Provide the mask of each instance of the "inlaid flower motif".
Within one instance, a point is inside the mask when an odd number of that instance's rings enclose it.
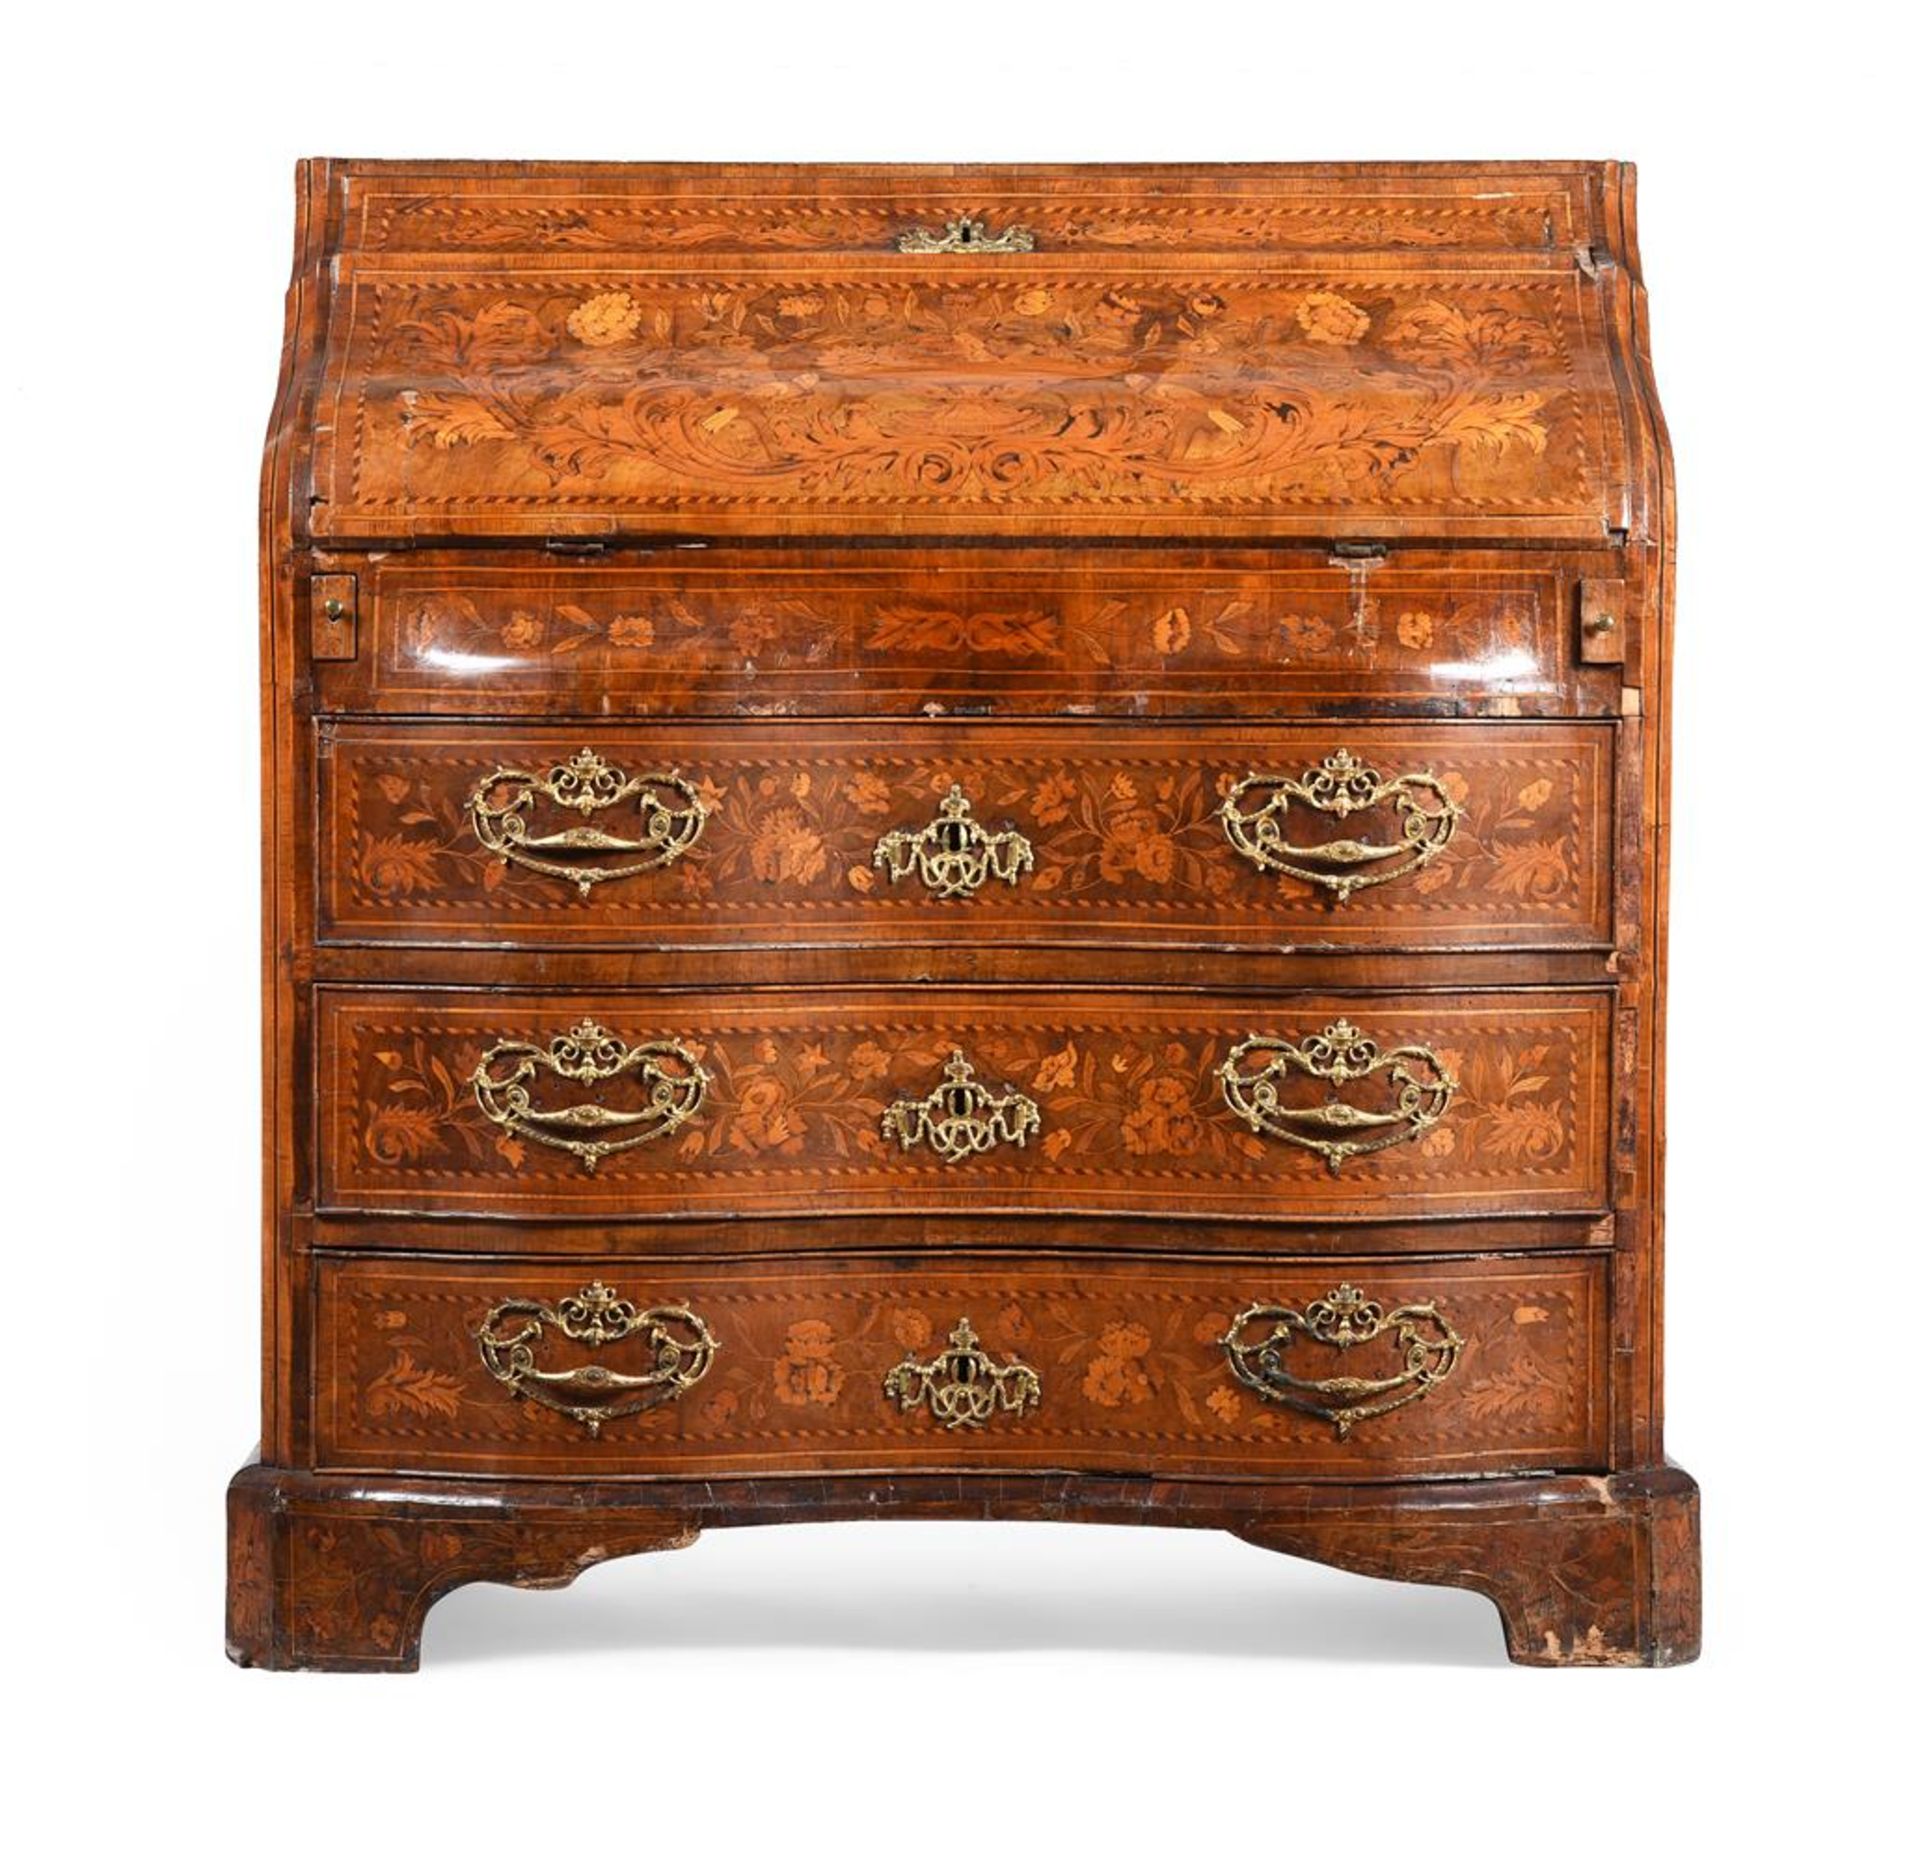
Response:
[[[890,1328],[894,1339],[902,1347],[912,1351],[922,1350],[930,1343],[933,1335],[931,1322],[925,1313],[911,1309],[900,1309],[891,1316]]]
[[[1034,818],[1043,826],[1057,825],[1066,819],[1075,789],[1074,779],[1064,773],[1055,773],[1044,777],[1034,790],[1033,805]]]
[[[755,1153],[796,1144],[806,1135],[806,1121],[790,1103],[788,1088],[781,1080],[763,1075],[748,1082],[740,1091],[730,1136],[733,1147]]]
[[[831,1326],[823,1320],[801,1320],[788,1329],[785,1352],[774,1368],[774,1392],[778,1401],[790,1407],[830,1406],[837,1400],[845,1380],[845,1369],[835,1359],[836,1342]]]
[[[1344,347],[1358,343],[1370,327],[1371,318],[1362,308],[1336,293],[1317,291],[1306,295],[1296,310],[1296,319],[1309,341]]]
[[[1021,315],[1036,316],[1045,312],[1053,304],[1053,294],[1048,288],[1036,286],[1021,292],[1014,298],[1014,307]]]
[[[546,629],[544,620],[539,616],[523,611],[515,611],[501,629],[501,638],[504,645],[511,650],[524,651],[539,647],[545,639]]]
[[[1192,640],[1192,625],[1190,616],[1184,607],[1175,606],[1162,613],[1154,623],[1152,632],[1155,649],[1165,655],[1176,655],[1184,651]]]
[[[1239,1393],[1228,1387],[1221,1386],[1211,1390],[1206,1400],[1207,1407],[1221,1422],[1231,1425],[1237,1421],[1241,1413],[1242,1403]]]
[[[1429,612],[1407,612],[1398,617],[1396,632],[1401,644],[1411,649],[1423,649],[1431,646],[1435,633],[1435,619]]]
[[[1141,877],[1154,884],[1166,884],[1173,875],[1176,849],[1172,840],[1167,834],[1155,831],[1141,836],[1133,847],[1133,862]]]
[[[1164,1154],[1189,1157],[1200,1148],[1201,1127],[1193,1109],[1189,1085],[1177,1076],[1165,1075],[1148,1080],[1140,1090],[1138,1107],[1122,1121],[1122,1138],[1128,1151],[1135,1155]]]
[[[819,878],[826,865],[826,850],[820,834],[798,809],[784,808],[771,811],[762,821],[752,843],[751,859],[756,878],[768,883],[787,882],[806,886]]]
[[[596,295],[579,305],[567,318],[567,330],[579,341],[592,347],[607,347],[630,339],[639,323],[642,313],[629,294],[623,291],[611,291]]]
[[[849,1069],[854,1080],[860,1083],[867,1083],[884,1078],[890,1068],[890,1057],[886,1049],[871,1040],[858,1043],[849,1054]]]
[[[655,637],[654,623],[650,617],[642,615],[622,615],[614,618],[609,627],[609,637],[614,645],[629,648],[644,648],[652,645]]]
[[[1139,1361],[1152,1346],[1151,1335],[1138,1324],[1123,1322],[1105,1327],[1097,1340],[1098,1354],[1090,1360],[1082,1385],[1083,1394],[1093,1403],[1110,1408],[1147,1401],[1152,1390]]]
[[[891,790],[889,785],[871,771],[862,769],[855,772],[846,785],[846,794],[852,805],[863,814],[873,815],[885,812],[891,804]]]
[[[1289,614],[1276,617],[1271,627],[1277,656],[1283,659],[1291,655],[1324,653],[1332,647],[1335,637],[1332,625],[1322,616]]]

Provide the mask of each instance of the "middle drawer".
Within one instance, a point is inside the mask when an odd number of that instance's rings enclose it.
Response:
[[[1612,801],[1612,726],[1600,724],[1479,723],[1061,726],[905,723],[891,727],[574,725],[562,730],[477,722],[441,726],[336,720],[319,726],[319,934],[323,942],[542,947],[861,943],[940,937],[1229,947],[1246,943],[1417,948],[1600,946],[1612,940],[1607,851]]]
[[[1606,1206],[1612,997],[1608,989],[1255,993],[1008,988],[601,992],[561,995],[324,986],[315,991],[321,1212],[409,1211],[584,1219],[746,1213],[792,1215],[984,1210],[1332,1219],[1599,1212]]]

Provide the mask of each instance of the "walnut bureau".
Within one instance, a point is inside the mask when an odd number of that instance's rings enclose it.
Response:
[[[1661,1109],[1672,475],[1649,368],[1630,169],[1618,163],[1091,168],[646,166],[308,161],[299,172],[297,258],[263,488],[267,1100],[262,1448],[230,1487],[229,1649],[262,1667],[411,1669],[431,1602],[475,1579],[551,1586],[600,1558],[686,1545],[705,1527],[853,1518],[1068,1519],[1211,1528],[1358,1572],[1483,1591],[1527,1664],[1674,1664],[1698,1650],[1697,1492],[1661,1439]]]

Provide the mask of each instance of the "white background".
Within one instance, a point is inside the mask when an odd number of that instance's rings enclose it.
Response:
[[[1912,104],[1891,8],[1493,5],[792,7],[474,4],[33,10],[12,26],[5,112],[6,720],[0,882],[6,887],[4,1413],[8,1422],[9,1698],[32,1722],[10,1825],[56,1853],[107,1853],[170,1833],[202,1852],[437,1854],[825,1853],[1385,1852],[1580,1855],[1807,1839],[1848,1855],[1898,1796],[1911,1726],[1912,1432],[1920,1423],[1913,1201],[1916,839]],[[1467,1594],[1371,1584],[1200,1534],[897,1524],[711,1535],[689,1552],[611,1565],[556,1596],[471,1588],[438,1606],[417,1679],[242,1674],[221,1657],[221,1487],[253,1441],[256,1374],[256,480],[290,254],[298,155],[795,159],[1251,159],[1621,156],[1637,159],[1656,363],[1679,456],[1682,522],[1671,1053],[1670,1448],[1705,1487],[1707,1657],[1682,1672],[1533,1673],[1504,1666],[1492,1606]]]

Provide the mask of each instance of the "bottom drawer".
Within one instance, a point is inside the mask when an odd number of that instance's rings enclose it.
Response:
[[[1104,1259],[1025,1264],[977,1257],[799,1266],[625,1259],[595,1263],[328,1258],[318,1267],[316,1449],[319,1466],[359,1470],[642,1477],[971,1468],[1349,1478],[1604,1466],[1605,1257],[1593,1254],[1451,1261],[1177,1262]]]

